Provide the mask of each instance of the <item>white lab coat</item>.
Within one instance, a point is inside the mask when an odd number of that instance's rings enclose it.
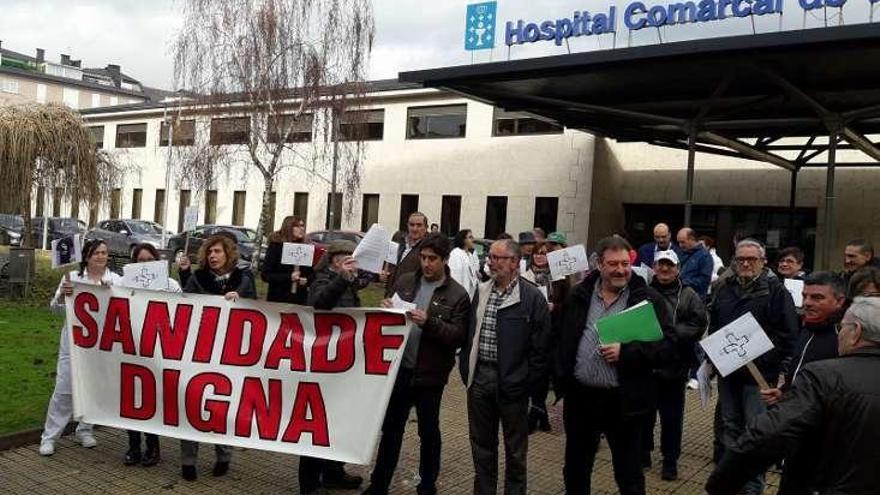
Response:
[[[480,281],[479,272],[479,259],[476,254],[467,251],[461,248],[455,248],[450,252],[448,263],[451,277],[466,289],[470,298],[472,299]]]

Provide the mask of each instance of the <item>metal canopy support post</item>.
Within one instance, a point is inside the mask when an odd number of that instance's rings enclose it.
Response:
[[[826,270],[830,269],[831,253],[835,242],[834,227],[834,203],[835,197],[834,188],[836,157],[838,134],[836,131],[832,131],[829,137],[828,160],[826,180],[825,206],[824,217],[824,238],[821,269]]]
[[[799,169],[796,169],[791,172],[789,207],[789,225],[787,238],[787,242],[790,246],[796,242],[794,231],[796,207],[797,180]]]
[[[696,144],[696,129],[692,125],[689,130],[688,143],[688,158],[686,184],[686,194],[684,218],[684,227],[690,227],[691,223],[694,194],[694,183]]]

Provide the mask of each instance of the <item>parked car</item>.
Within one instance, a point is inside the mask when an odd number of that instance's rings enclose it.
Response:
[[[0,245],[20,246],[24,224],[22,217],[20,215],[10,214],[0,214]]]
[[[331,242],[337,240],[349,240],[358,245],[365,235],[363,232],[355,231],[331,230],[322,230],[306,234],[307,239],[315,244],[315,251],[314,262],[316,266]]]
[[[140,243],[149,243],[158,249],[162,249],[162,237],[163,227],[155,222],[145,220],[125,219],[105,220],[98,223],[96,227],[86,234],[86,239],[101,239],[107,243],[109,255],[126,258],[130,257],[133,248]],[[173,233],[166,231],[166,236],[171,237]]]
[[[252,256],[255,249],[258,236],[256,230],[240,226],[218,225],[201,225],[190,231],[178,234],[168,238],[168,249],[175,253],[175,257],[182,253],[186,245],[187,235],[189,239],[187,254],[194,261],[204,240],[212,235],[222,232],[228,232],[235,236],[241,259],[247,262],[252,261]],[[265,238],[261,256],[261,261],[265,253]]]
[[[41,249],[49,249],[52,241],[69,237],[78,234],[85,234],[88,226],[83,222],[75,218],[69,217],[48,217],[46,243]],[[31,219],[32,225],[32,232],[34,237],[35,245],[42,245],[44,225],[46,217],[36,217]]]

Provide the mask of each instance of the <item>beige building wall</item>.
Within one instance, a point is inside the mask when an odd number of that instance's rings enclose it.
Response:
[[[18,83],[18,93],[0,91],[0,105],[8,105],[40,101],[38,86],[43,86],[45,90],[45,102],[64,103],[64,90],[77,92],[75,100],[77,109],[93,108],[93,94],[99,95],[101,106],[110,106],[112,101],[117,101],[117,104],[135,103],[144,101],[146,99],[109,92],[104,92],[97,88],[93,89],[75,85],[66,85],[50,81],[38,80],[0,72],[0,81],[14,81]]]

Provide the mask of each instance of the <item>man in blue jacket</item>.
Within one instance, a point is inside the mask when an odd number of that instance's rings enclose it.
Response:
[[[686,227],[679,230],[677,234],[677,240],[681,249],[679,254],[680,264],[680,279],[683,284],[692,288],[702,299],[707,296],[712,277],[714,262],[710,254],[698,240],[696,233],[693,229]]]

